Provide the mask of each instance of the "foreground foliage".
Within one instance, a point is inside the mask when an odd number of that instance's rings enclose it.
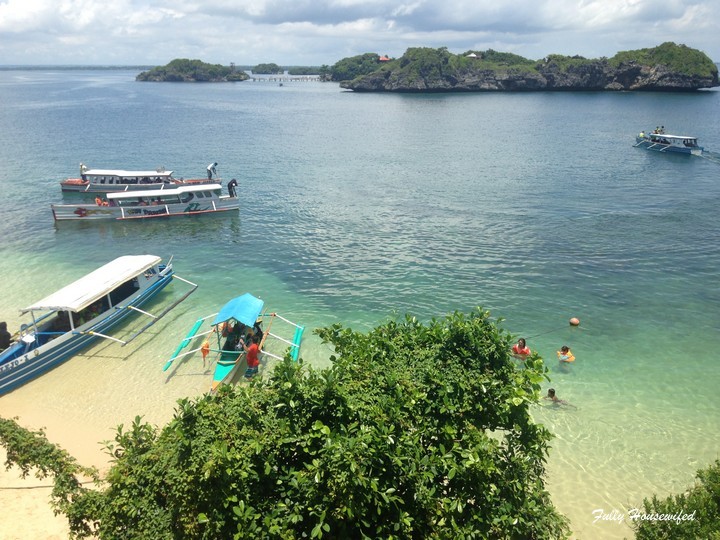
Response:
[[[47,441],[43,430],[31,431],[17,425],[13,420],[0,418],[0,442],[6,449],[6,460],[5,465],[8,469],[13,465],[18,467],[23,478],[28,476],[33,470],[38,479],[54,477],[54,486],[51,495],[55,512],[65,514],[71,524],[71,533],[84,538],[91,534],[95,527],[89,516],[96,515],[98,498],[96,492],[90,491],[83,487],[81,478],[85,477],[95,482],[100,481],[96,470],[80,466],[66,451]]]
[[[191,401],[180,401],[174,419],[161,431],[138,420],[127,431],[121,426],[114,442],[107,447],[115,462],[106,479],[107,487],[73,501],[86,515],[72,514],[74,533],[85,535],[80,523],[97,524],[99,538],[207,539],[228,538],[561,538],[567,536],[567,521],[556,512],[544,487],[544,468],[550,432],[532,422],[527,407],[537,400],[546,369],[536,355],[520,370],[509,355],[510,338],[491,321],[488,313],[479,310],[466,316],[458,313],[425,325],[412,318],[384,324],[365,334],[335,325],[316,332],[336,349],[332,367],[318,372],[286,359],[267,380],[259,380]]]
[[[645,515],[656,519],[635,520],[633,523],[637,540],[658,540],[671,538],[678,540],[692,540],[699,539],[720,540],[720,460],[716,460],[715,463],[704,469],[698,471],[696,485],[686,493],[659,499],[655,495],[650,499],[644,499],[643,506]]]

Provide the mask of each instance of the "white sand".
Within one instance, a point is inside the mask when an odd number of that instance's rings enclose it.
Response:
[[[23,480],[19,469],[14,467],[7,471],[3,465],[0,471],[0,505],[3,509],[3,515],[0,519],[0,538],[7,540],[60,540],[67,539],[69,534],[69,528],[65,516],[55,516],[50,504],[50,497],[53,479],[49,478],[40,481],[32,475]],[[0,446],[0,459],[4,465],[6,457],[5,449]]]

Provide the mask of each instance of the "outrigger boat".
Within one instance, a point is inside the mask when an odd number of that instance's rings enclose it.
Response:
[[[704,151],[703,147],[699,146],[696,137],[681,135],[675,135],[667,134],[662,131],[656,131],[650,132],[640,132],[636,137],[636,143],[633,147],[639,147],[660,152],[685,154],[690,155],[701,155]]]
[[[244,364],[246,354],[242,347],[238,347],[238,341],[242,338],[247,342],[250,335],[260,340],[259,347],[260,354],[281,360],[280,351],[270,352],[268,348],[270,339],[280,342],[281,347],[289,348],[289,355],[293,361],[297,362],[304,328],[276,313],[263,313],[264,301],[247,293],[230,301],[217,313],[198,319],[163,367],[163,371],[167,371],[177,360],[201,352],[205,364],[205,358],[211,351],[218,356],[211,385],[211,392],[215,392],[222,384],[230,384],[239,368]],[[271,330],[274,321],[278,321],[292,332],[292,338],[285,337]],[[210,335],[215,335],[216,347],[210,347]],[[211,320],[210,328],[201,332],[203,325]],[[245,373],[248,378],[255,374],[251,370]],[[181,352],[189,346],[189,351]]]
[[[80,178],[70,178],[60,182],[62,192],[99,193],[105,193],[121,191],[165,189],[182,185],[191,185],[217,183],[216,179],[199,178],[191,179],[175,179],[172,175],[173,171],[166,171],[163,167],[156,170],[127,170],[105,169],[89,169],[81,162],[80,167]]]
[[[137,255],[133,256],[121,256],[43,299],[21,310],[30,314],[31,322],[22,325],[12,344],[0,354],[0,396],[37,377],[70,358],[99,339],[107,339],[126,345],[150,327],[194,291],[198,286],[174,274],[171,261],[163,265],[160,257],[152,255]],[[174,277],[192,286],[190,290],[156,316],[139,309],[169,284]],[[135,313],[141,313],[151,320],[127,339],[122,339],[108,335],[109,331],[119,323]]]
[[[184,186],[166,189],[136,192],[108,193],[106,200],[98,197],[94,203],[66,204],[51,204],[54,220],[59,221],[75,220],[140,219],[231,211],[239,209],[239,198],[221,194],[220,184],[206,184],[208,185]]]

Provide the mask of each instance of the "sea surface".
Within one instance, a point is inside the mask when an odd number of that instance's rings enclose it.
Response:
[[[330,351],[311,330],[337,322],[363,332],[388,319],[411,314],[424,320],[482,306],[544,357],[550,369],[549,386],[577,408],[534,407],[533,414],[555,434],[548,461],[548,487],[559,510],[570,518],[576,539],[633,537],[627,521],[594,520],[598,511],[624,513],[655,493],[662,496],[691,487],[696,470],[720,458],[720,366],[717,341],[720,334],[720,154],[708,158],[666,155],[633,148],[635,133],[662,125],[671,133],[697,136],[702,146],[720,152],[720,91],[680,94],[567,92],[411,95],[357,94],[341,90],[337,84],[312,82],[209,84],[139,83],[133,70],[48,70],[0,70],[0,316],[13,332],[23,322],[19,310],[119,255],[149,253],[171,258],[178,275],[200,285],[196,292],[129,346],[105,340],[47,374],[0,399],[0,413],[34,429],[45,427],[49,436],[85,464],[106,466],[102,443],[138,415],[159,426],[171,419],[178,398],[199,396],[209,388],[210,372],[197,357],[164,372],[160,369],[195,320],[246,291],[264,298],[267,307],[307,327],[301,357],[314,367],[328,366]],[[49,204],[79,197],[60,193],[59,180],[78,175],[80,161],[94,168],[148,169],[163,166],[181,178],[204,177],[207,164],[216,161],[223,184],[237,177],[242,200],[239,214],[138,222],[54,224]],[[189,288],[178,280],[148,309],[157,311]],[[569,344],[577,359],[566,371],[559,370],[555,350]],[[140,316],[119,332],[129,333],[146,322]],[[581,319],[578,328],[568,325],[570,317]]]

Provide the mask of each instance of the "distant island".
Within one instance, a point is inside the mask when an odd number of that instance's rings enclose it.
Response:
[[[228,66],[206,63],[199,60],[181,59],[176,59],[164,66],[155,67],[136,76],[136,81],[167,82],[235,82],[249,79],[248,74],[232,65]]]
[[[359,92],[394,92],[417,93],[440,92],[545,91],[692,91],[720,86],[717,67],[707,55],[700,51],[670,41],[654,48],[620,52],[611,58],[589,59],[579,56],[550,55],[536,62],[514,54],[492,51],[468,51],[458,55],[451,53],[445,48],[409,48],[402,57],[394,59],[370,53],[341,60],[331,68],[332,79],[340,82],[340,87]]]
[[[686,46],[668,42],[653,48],[619,52],[611,58],[589,59],[579,56],[550,55],[540,60],[530,60],[512,53],[470,50],[460,54],[453,54],[445,48],[409,48],[402,57],[396,59],[374,53],[367,53],[343,59],[330,66],[288,68],[288,75],[316,75],[318,80],[339,82],[342,88],[360,92],[394,92],[417,93],[446,92],[551,91],[692,91],[720,86],[717,67],[705,53]],[[173,82],[231,82],[248,80],[250,76],[243,68],[206,63],[200,60],[176,59],[164,66],[154,67],[137,75],[136,81]],[[253,74],[284,74],[284,68],[274,63],[263,63],[249,69]]]

